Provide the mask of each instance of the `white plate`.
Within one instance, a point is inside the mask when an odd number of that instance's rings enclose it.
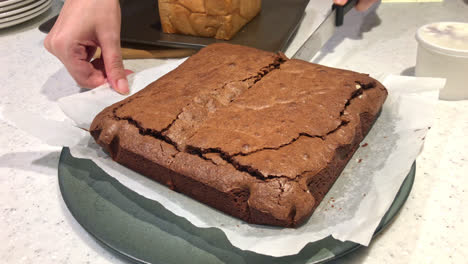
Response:
[[[5,12],[0,13],[0,18],[2,18],[12,16],[18,14],[23,13],[29,10],[39,6],[46,2],[48,0],[40,0],[30,4],[17,9],[12,10]]]
[[[51,6],[49,1],[43,8],[34,13],[29,14],[26,16],[19,18],[15,20],[9,21],[4,23],[0,23],[0,29],[12,26],[18,24],[22,23],[40,15],[48,10]]]
[[[45,2],[41,5],[22,13],[7,17],[4,18],[0,18],[0,23],[4,23],[19,19],[25,17],[26,17],[39,11],[43,9],[44,8],[49,7],[51,3],[51,0],[46,0],[46,2]]]
[[[0,0],[0,6],[5,6],[20,2],[25,1],[23,0],[10,0],[2,1]]]
[[[20,2],[18,2],[18,3],[5,6],[2,7],[0,4],[0,13],[1,13],[18,8],[24,6],[33,2],[37,2],[39,0],[24,0]],[[1,1],[0,3],[2,3]]]

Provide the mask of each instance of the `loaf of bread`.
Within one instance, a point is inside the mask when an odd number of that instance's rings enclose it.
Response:
[[[260,12],[261,6],[261,0],[158,0],[159,12],[162,28],[165,33],[174,33],[206,37],[213,37],[219,39],[229,40],[245,25],[255,17]]]
[[[91,135],[116,161],[171,188],[228,214],[252,223],[291,227],[298,226],[309,217],[331,187],[371,127],[387,95],[386,89],[377,81],[366,75],[287,58],[281,54],[276,54],[236,45],[214,44],[203,49],[175,69],[136,94],[108,107],[95,117],[91,127]]]

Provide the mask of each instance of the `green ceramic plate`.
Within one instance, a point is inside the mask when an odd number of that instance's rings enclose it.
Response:
[[[58,170],[60,189],[65,202],[71,213],[82,226],[102,244],[125,258],[137,263],[230,263],[319,263],[335,259],[356,249],[361,245],[350,242],[341,242],[330,237],[307,245],[298,255],[277,258],[238,249],[230,243],[223,232],[216,228],[198,228],[185,219],[170,212],[159,203],[145,198],[130,190],[108,175],[93,162],[85,159],[78,159],[71,156],[68,148],[63,148],[61,155]],[[406,200],[412,187],[415,175],[415,163],[401,187],[391,207],[382,220],[377,230],[376,234],[391,222]]]

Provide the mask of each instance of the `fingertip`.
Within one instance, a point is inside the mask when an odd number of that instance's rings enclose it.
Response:
[[[79,87],[88,89],[92,89],[100,86],[106,83],[106,79],[101,72],[94,72],[93,74],[86,78],[75,78],[76,81]]]
[[[368,10],[371,7],[378,1],[376,0],[361,0],[360,2],[359,0],[355,7],[356,10],[361,12],[364,11]]]
[[[129,94],[129,87],[128,80],[124,78],[122,78],[117,81],[115,86],[113,88],[119,93],[123,95],[125,95]]]
[[[134,71],[127,69],[125,69],[125,75],[127,76],[134,73]]]
[[[347,0],[334,0],[334,3],[338,5],[342,5],[341,6],[346,4]]]
[[[89,78],[87,82],[90,87],[91,88],[95,88],[100,86],[106,83],[107,82],[107,78],[105,76],[103,72],[99,71],[94,71],[92,75]]]

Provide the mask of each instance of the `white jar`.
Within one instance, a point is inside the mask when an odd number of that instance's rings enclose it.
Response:
[[[418,47],[417,59],[415,71],[415,75],[421,77],[439,77],[447,79],[446,85],[440,92],[439,98],[445,100],[459,100],[468,99],[468,23],[448,22],[439,22],[437,23],[429,24],[422,27],[417,31],[416,38],[419,44]]]

